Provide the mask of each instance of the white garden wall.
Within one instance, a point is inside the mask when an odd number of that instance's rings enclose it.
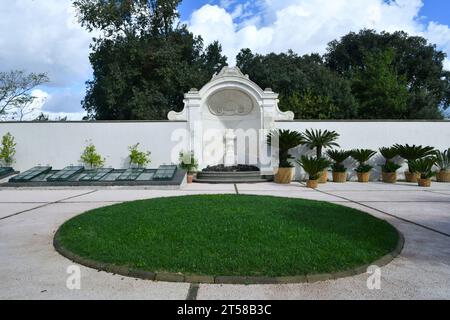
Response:
[[[304,131],[310,129],[334,130],[340,134],[338,142],[342,149],[365,148],[376,150],[381,147],[386,146],[390,146],[396,143],[404,144],[429,145],[441,150],[450,148],[450,121],[289,121],[287,122],[277,122],[276,125],[278,129],[287,129],[299,131]],[[372,161],[372,165],[376,166],[383,161],[381,156],[377,155]],[[373,174],[373,179],[378,179],[380,167],[375,167]],[[302,147],[295,151],[295,155],[305,152],[310,152]],[[297,168],[297,177],[301,176],[301,170]],[[400,174],[404,169],[399,169]],[[347,164],[352,165],[349,161]]]
[[[177,161],[177,155],[180,150],[190,150],[187,140],[173,140],[173,132],[184,133],[188,123],[184,121],[160,121],[156,122],[148,121],[118,121],[116,122],[0,122],[0,137],[9,132],[14,136],[17,143],[17,153],[14,168],[21,171],[28,169],[36,165],[52,165],[56,170],[71,164],[78,164],[81,153],[85,146],[87,140],[91,140],[96,146],[98,150],[106,159],[106,166],[117,168],[123,168],[128,166],[128,146],[140,142],[141,149],[151,151],[152,167]],[[400,143],[431,145],[442,150],[450,147],[450,121],[280,121],[275,123],[277,128],[301,131],[312,128],[334,130],[338,132],[341,136],[338,142],[343,149],[362,148],[370,148],[376,150],[380,147]],[[295,155],[310,151],[300,148],[295,151]],[[379,164],[382,159],[374,158],[373,165]],[[379,167],[374,171],[374,178],[377,179]],[[297,169],[298,177],[302,177],[301,171]]]
[[[165,122],[5,122],[0,122],[0,137],[9,131],[15,138],[17,145],[16,163],[13,168],[22,171],[37,165],[51,165],[55,170],[71,164],[79,164],[79,159],[88,139],[92,141],[101,155],[106,158],[106,167],[123,168],[128,166],[128,146],[139,142],[141,150],[147,150],[151,152],[151,162],[150,167],[154,168],[162,164],[172,164],[171,153],[180,142],[170,140],[172,133],[178,129],[186,129],[186,122]],[[182,143],[181,149],[188,149],[186,143]],[[175,162],[178,157],[175,153]]]

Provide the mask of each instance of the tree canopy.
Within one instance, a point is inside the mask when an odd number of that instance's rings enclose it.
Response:
[[[292,110],[297,118],[306,119],[328,119],[333,118],[337,119],[354,118],[357,113],[357,106],[356,101],[351,92],[350,81],[339,76],[327,68],[322,61],[322,57],[316,54],[300,56],[291,51],[279,54],[272,53],[267,55],[253,54],[250,49],[244,49],[237,55],[237,65],[244,73],[249,74],[251,79],[263,88],[269,87],[280,94],[280,108],[284,110]]]
[[[313,54],[301,56],[291,51],[285,53],[255,54],[249,49],[242,49],[236,58],[237,66],[262,88],[269,87],[280,94],[280,109],[292,110],[298,119],[441,119],[445,110],[450,106],[450,72],[443,70],[444,53],[421,37],[410,36],[404,32],[378,33],[372,30],[363,30],[358,33],[350,33],[328,44],[326,55]],[[75,0],[74,4],[81,24],[96,35],[91,46],[90,62],[93,68],[93,79],[87,82],[87,92],[82,104],[91,119],[165,119],[170,110],[180,111],[183,106],[183,94],[193,87],[201,87],[228,62],[223,54],[221,44],[216,41],[205,48],[202,38],[194,36],[185,25],[177,24],[178,18],[177,7],[182,0]]]
[[[401,116],[412,119],[435,119],[442,118],[442,109],[447,109],[450,104],[450,72],[443,69],[443,62],[445,58],[445,53],[436,49],[435,45],[429,44],[425,38],[417,36],[410,36],[404,32],[396,32],[392,33],[384,32],[378,33],[372,30],[362,30],[358,33],[349,33],[341,39],[331,42],[324,57],[327,66],[343,77],[351,80],[355,77],[360,81],[361,75],[367,68],[367,64],[373,63],[372,59],[367,59],[368,53],[379,55],[387,51],[392,51],[392,70],[405,80],[406,87],[408,91],[407,110]],[[360,92],[353,92],[358,96],[365,96]],[[384,117],[390,115],[379,115]]]
[[[187,30],[186,26],[173,24],[178,17],[176,10],[179,0],[133,0],[126,1],[104,0],[82,0],[74,2],[79,14],[80,21],[89,31],[100,30],[100,36],[94,39],[90,59],[93,69],[93,80],[87,82],[87,93],[82,105],[91,118],[124,120],[129,119],[165,119],[170,110],[180,110],[183,106],[183,94],[192,87],[199,87],[209,80],[212,74],[226,65],[227,58],[221,54],[221,46],[217,41],[204,48],[202,37],[196,37]]]

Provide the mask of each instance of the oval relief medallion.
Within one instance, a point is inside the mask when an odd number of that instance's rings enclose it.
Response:
[[[251,98],[246,94],[238,90],[225,89],[214,94],[209,98],[207,104],[210,111],[213,115],[220,116],[228,116],[243,115],[247,115],[251,113],[253,109],[253,102]]]

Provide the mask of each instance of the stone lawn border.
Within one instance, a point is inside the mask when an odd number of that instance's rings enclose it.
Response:
[[[208,284],[241,284],[245,285],[256,284],[282,284],[311,283],[323,281],[340,279],[366,273],[369,266],[373,265],[382,267],[388,264],[402,252],[405,240],[403,235],[398,229],[394,227],[398,234],[398,241],[394,250],[370,264],[363,265],[352,269],[334,273],[316,274],[309,274],[297,276],[263,277],[265,276],[217,276],[195,275],[185,275],[181,273],[157,272],[152,272],[131,268],[127,266],[119,266],[109,263],[104,263],[81,257],[64,248],[57,240],[59,229],[55,234],[53,241],[54,249],[63,256],[74,262],[90,268],[115,274],[146,280],[169,282],[178,282]]]

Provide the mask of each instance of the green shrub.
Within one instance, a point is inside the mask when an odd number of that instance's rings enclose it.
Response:
[[[421,179],[428,179],[436,175],[436,172],[432,171],[433,167],[436,163],[436,158],[434,157],[426,157],[421,159],[413,160],[412,159],[411,164],[415,171],[413,172],[419,172],[421,176]]]
[[[441,171],[449,171],[450,169],[450,148],[442,152],[440,151],[439,150],[435,152],[436,158],[436,164],[440,170]]]
[[[357,161],[358,163],[358,167],[354,170],[359,173],[363,173],[370,172],[373,168],[373,166],[367,164],[367,160],[368,162],[376,153],[376,151],[369,149],[355,149],[351,151],[351,157]]]
[[[198,161],[195,159],[193,151],[189,152],[180,152],[179,157],[180,164],[179,165],[180,168],[188,172],[188,174],[192,174],[195,173],[198,167]]]
[[[276,146],[276,142],[278,139],[279,157],[279,168],[289,168],[293,167],[289,160],[294,158],[289,154],[289,150],[296,147],[302,143],[302,135],[296,131],[286,130],[275,130],[270,133],[267,137],[267,144],[272,147]]]
[[[385,159],[387,164],[387,162],[392,162],[393,159],[399,155],[399,150],[394,146],[390,147],[383,147],[379,149],[380,152]]]
[[[366,164],[360,164],[355,170],[355,172],[360,173],[365,173],[370,172],[373,168],[373,166]]]
[[[397,170],[401,168],[401,165],[399,165],[391,161],[387,161],[384,165],[381,166],[382,170],[382,172],[389,173],[393,173],[397,171]]]
[[[338,150],[328,150],[327,152],[327,156],[335,162],[332,164],[332,168],[333,172],[346,172],[346,168],[343,164],[344,161],[350,157],[350,151]]]
[[[340,147],[336,142],[340,135],[337,132],[325,130],[326,131],[318,130],[307,130],[302,135],[302,144],[308,146],[311,150],[316,149],[316,157],[321,159],[322,155],[322,148]]]
[[[84,150],[80,158],[81,162],[85,164],[87,166],[91,168],[98,168],[103,166],[105,162],[105,160],[98,152],[97,154],[96,147],[91,143],[89,143]]]
[[[138,167],[143,167],[151,162],[150,157],[151,152],[147,151],[148,152],[139,151],[138,148],[140,143],[136,143],[135,145],[129,146],[129,150],[130,152],[129,157],[130,161],[130,165],[135,165]]]
[[[0,159],[2,163],[6,166],[11,166],[14,162],[15,161],[14,157],[16,153],[16,148],[15,150],[16,145],[14,137],[8,132],[2,137],[2,141],[0,151]]]
[[[434,147],[428,146],[422,147],[424,146],[419,146],[413,145],[411,146],[407,144],[405,145],[401,145],[397,144],[393,146],[398,150],[398,152],[399,156],[408,161],[408,169],[411,173],[415,172],[413,168],[411,167],[410,163],[415,160],[423,158],[434,154],[435,152]]]
[[[331,165],[330,161],[324,158],[320,158],[310,157],[304,155],[295,161],[308,173],[309,177],[309,180],[317,180],[325,169],[326,169]]]
[[[385,160],[385,163],[381,165],[382,171],[383,172],[388,173],[392,173],[396,172],[400,167],[401,169],[401,165],[397,164],[392,160],[399,155],[399,150],[394,146],[390,147],[383,147],[379,149],[380,153],[381,153]]]

